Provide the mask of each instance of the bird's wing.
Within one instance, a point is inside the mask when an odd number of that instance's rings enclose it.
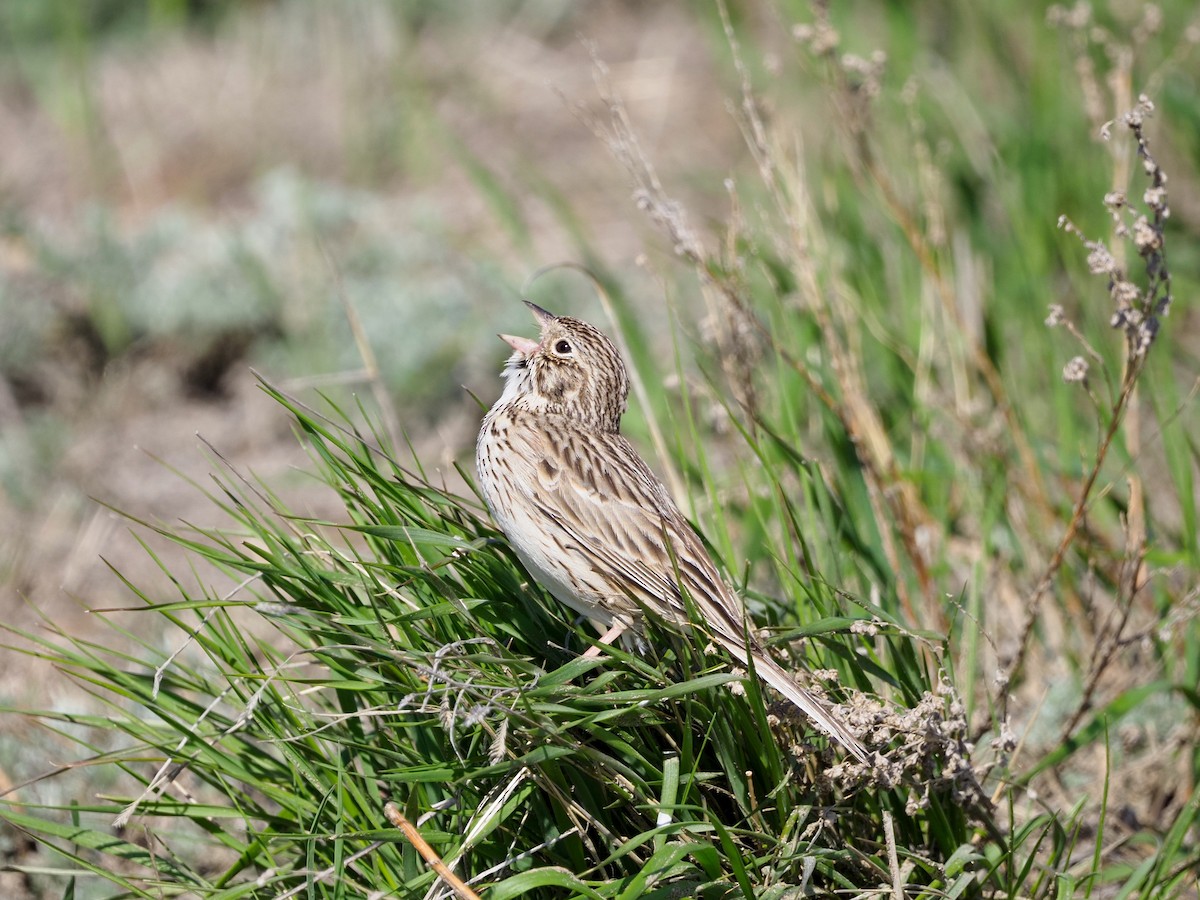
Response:
[[[756,672],[862,762],[869,758],[861,742],[826,708],[825,704],[802,687],[746,634],[739,602],[721,578],[709,554],[668,493],[630,444],[618,434],[586,432],[566,425],[542,430],[534,441],[528,429],[512,429],[513,450],[525,463],[519,486],[542,517],[547,531],[568,538],[568,544],[587,554],[589,562],[611,588],[615,597],[628,597],[667,620],[682,624],[688,621],[682,592],[686,591],[714,637],[743,665],[753,658]]]
[[[526,445],[513,450],[531,463],[535,476],[522,485],[534,507],[544,516],[548,530],[557,529],[583,551],[617,596],[628,596],[669,621],[681,623],[687,620],[682,591],[690,597],[712,630],[740,641],[744,640],[740,604],[720,576],[706,549],[660,482],[628,442],[618,434],[561,427],[542,434],[537,442],[522,440],[516,429],[510,437]]]

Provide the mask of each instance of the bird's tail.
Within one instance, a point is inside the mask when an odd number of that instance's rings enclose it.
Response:
[[[753,665],[758,677],[774,688],[811,719],[818,728],[840,744],[859,761],[866,763],[870,760],[867,750],[845,725],[839,721],[825,703],[799,685],[785,669],[764,653],[753,653]],[[748,664],[746,647],[732,639],[722,641],[730,652],[744,664]]]

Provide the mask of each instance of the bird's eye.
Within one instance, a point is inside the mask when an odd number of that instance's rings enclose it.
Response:
[[[572,346],[569,341],[560,338],[554,345],[554,352],[559,355],[565,356],[572,353]]]

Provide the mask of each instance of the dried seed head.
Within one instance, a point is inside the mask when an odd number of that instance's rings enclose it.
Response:
[[[1119,312],[1130,310],[1141,297],[1141,293],[1138,287],[1128,280],[1119,279],[1113,281],[1110,287],[1110,293]]]
[[[1100,242],[1093,242],[1089,244],[1090,251],[1087,258],[1088,269],[1094,274],[1105,274],[1112,275],[1119,270],[1115,259],[1109,250]]]
[[[1166,209],[1167,197],[1167,193],[1165,187],[1161,185],[1157,185],[1146,189],[1143,195],[1143,202],[1149,207],[1153,209]],[[1165,176],[1162,180],[1165,185]]]
[[[1062,376],[1064,381],[1068,383],[1081,383],[1086,381],[1088,370],[1088,362],[1081,356],[1076,356],[1067,363],[1063,370]]]

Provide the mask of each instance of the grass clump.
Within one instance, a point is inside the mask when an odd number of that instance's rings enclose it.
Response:
[[[72,806],[69,826],[11,805],[3,813],[12,826],[37,831],[76,864],[107,873],[131,895],[147,895],[165,884],[215,897],[415,893],[431,889],[436,877],[384,818],[384,802],[393,801],[447,867],[488,896],[518,896],[555,886],[577,896],[754,896],[801,884],[846,886],[889,877],[888,852],[900,851],[914,884],[940,884],[947,876],[938,860],[971,857],[972,817],[987,807],[968,769],[939,771],[961,746],[965,724],[950,689],[924,697],[924,709],[902,722],[878,706],[846,713],[873,718],[877,744],[890,727],[908,734],[910,747],[873,773],[840,763],[803,722],[699,644],[659,628],[650,659],[613,649],[608,658],[584,660],[576,654],[587,639],[530,585],[472,499],[455,497],[395,463],[376,440],[354,432],[347,417],[327,418],[268,388],[293,414],[329,484],[345,502],[347,521],[334,524],[298,519],[261,487],[228,471],[212,498],[238,525],[218,531],[165,533],[238,580],[233,590],[151,603],[139,615],[165,616],[187,637],[172,647],[148,644],[112,660],[103,644],[63,634],[31,641],[100,697],[109,711],[92,717],[41,711],[39,720],[97,749],[95,764],[111,759],[100,748],[113,728],[126,737],[112,762],[143,787],[141,793]],[[827,680],[853,667],[853,683],[909,665],[912,685],[928,680],[911,639],[896,631],[869,641],[825,617],[787,635],[787,647],[804,638],[820,645]],[[963,867],[955,877],[970,882],[979,872]],[[926,729],[941,719],[945,735],[925,734]]]

